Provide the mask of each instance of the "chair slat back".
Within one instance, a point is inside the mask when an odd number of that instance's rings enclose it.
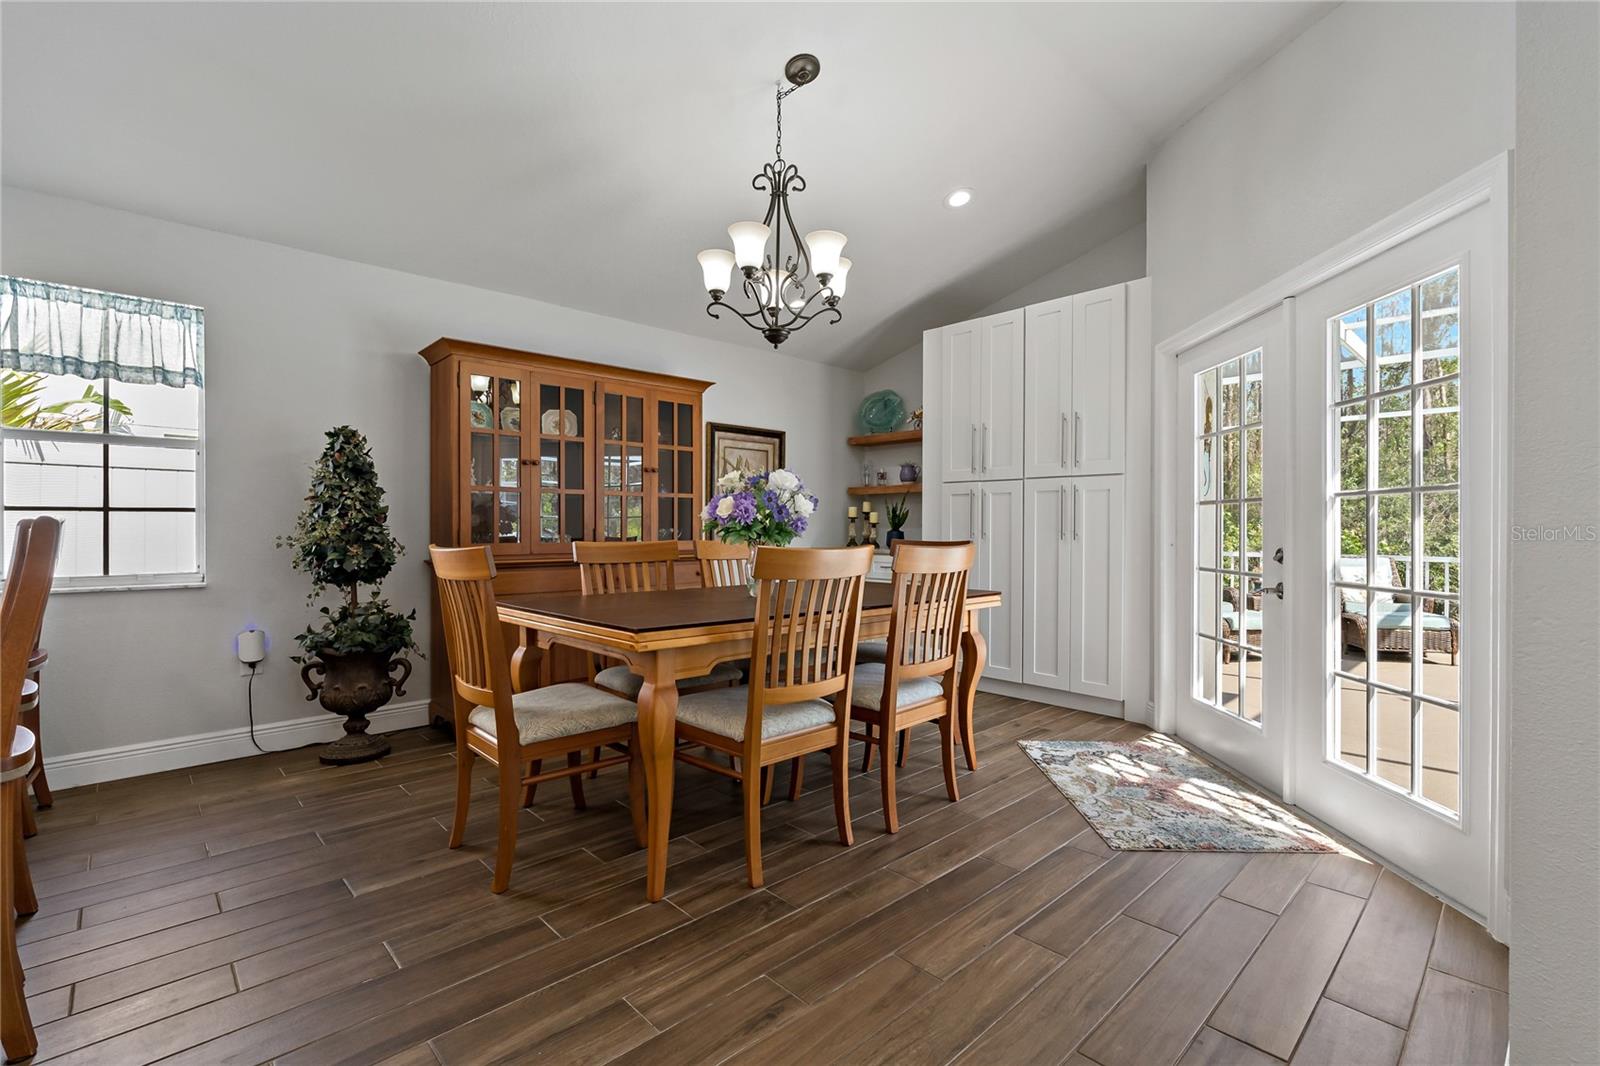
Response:
[[[497,737],[515,736],[510,707],[511,685],[504,639],[495,605],[493,581],[496,572],[489,546],[442,548],[430,545],[429,550],[435,573],[448,658],[455,692],[471,704],[497,708]],[[506,722],[498,720],[503,706]],[[457,722],[457,728],[465,728],[465,722]]]
[[[854,666],[864,581],[871,565],[871,547],[821,549],[760,548],[754,566],[757,589],[748,736],[760,736],[760,709],[763,704],[792,703],[844,693],[846,700]]]
[[[585,594],[598,594],[675,589],[675,566],[679,551],[677,542],[580,542],[573,543],[574,558],[578,565],[581,591]]]
[[[970,570],[975,558],[975,546],[970,542],[901,542],[893,552],[893,603],[886,658],[889,671],[897,677],[929,676],[950,672],[955,665]]]
[[[3,600],[0,604],[0,751],[10,752],[17,727],[22,687],[27,674],[28,663],[38,642],[51,587],[59,542],[60,521],[49,516],[19,521],[17,526],[11,562],[7,574]]]
[[[697,539],[695,545],[703,587],[740,587],[748,584],[751,571],[751,549],[749,545],[702,539]]]

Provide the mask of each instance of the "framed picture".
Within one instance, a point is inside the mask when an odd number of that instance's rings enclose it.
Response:
[[[707,498],[714,494],[716,480],[729,471],[736,469],[746,474],[762,472],[784,466],[786,459],[786,432],[718,423],[706,423],[707,443]]]

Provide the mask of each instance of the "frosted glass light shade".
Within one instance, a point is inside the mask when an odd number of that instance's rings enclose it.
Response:
[[[806,234],[805,241],[810,253],[810,263],[813,274],[820,275],[831,275],[837,272],[840,256],[847,239],[844,234],[830,230],[816,230]]]
[[[846,290],[847,275],[852,264],[850,259],[845,257],[839,257],[836,271],[831,278],[828,286],[835,298],[841,298]]]
[[[728,226],[728,232],[734,244],[734,258],[739,268],[760,268],[765,257],[765,247],[770,231],[768,226],[762,223],[753,221],[741,221]]]
[[[702,269],[705,288],[709,292],[724,292],[728,290],[731,273],[735,264],[735,256],[725,249],[708,249],[699,252],[696,258]]]

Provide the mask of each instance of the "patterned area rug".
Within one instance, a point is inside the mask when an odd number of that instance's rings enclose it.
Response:
[[[1169,737],[1153,734],[1134,742],[1056,741],[1020,741],[1020,746],[1093,827],[1109,847],[1120,850],[1156,850],[1248,852],[1345,852],[1339,844],[1241,781],[1206,762]]]

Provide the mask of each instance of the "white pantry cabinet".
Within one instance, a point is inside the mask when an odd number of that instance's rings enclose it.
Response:
[[[1119,476],[1026,480],[1025,532],[1024,681],[1029,684],[1113,700],[1122,698],[1123,566],[1123,478]]]
[[[1126,454],[1127,286],[1119,285],[1029,306],[1025,311],[1025,477],[1052,477],[1123,472]]]
[[[1006,597],[1003,609],[983,613],[990,658],[983,677],[1095,699],[1094,709],[1130,699],[1144,712],[1148,699],[1148,653],[1135,636],[1148,630],[1152,544],[1151,535],[1149,282],[1140,279],[925,332],[923,349],[928,460],[923,482],[936,511],[928,526],[931,536],[973,540],[979,548],[971,585],[999,590]]]
[[[1023,678],[1023,639],[1024,518],[1023,481],[1017,480],[1008,482],[960,483],[945,485],[941,499],[940,535],[950,540],[973,540],[977,551],[968,587],[1000,591],[1004,597],[1001,607],[979,613],[981,627],[988,644],[988,662],[984,677],[1021,682]]]
[[[941,335],[940,393],[948,399],[943,411],[942,475],[945,481],[1019,479],[1023,474],[1023,439],[1024,311],[1017,310],[947,327]]]

